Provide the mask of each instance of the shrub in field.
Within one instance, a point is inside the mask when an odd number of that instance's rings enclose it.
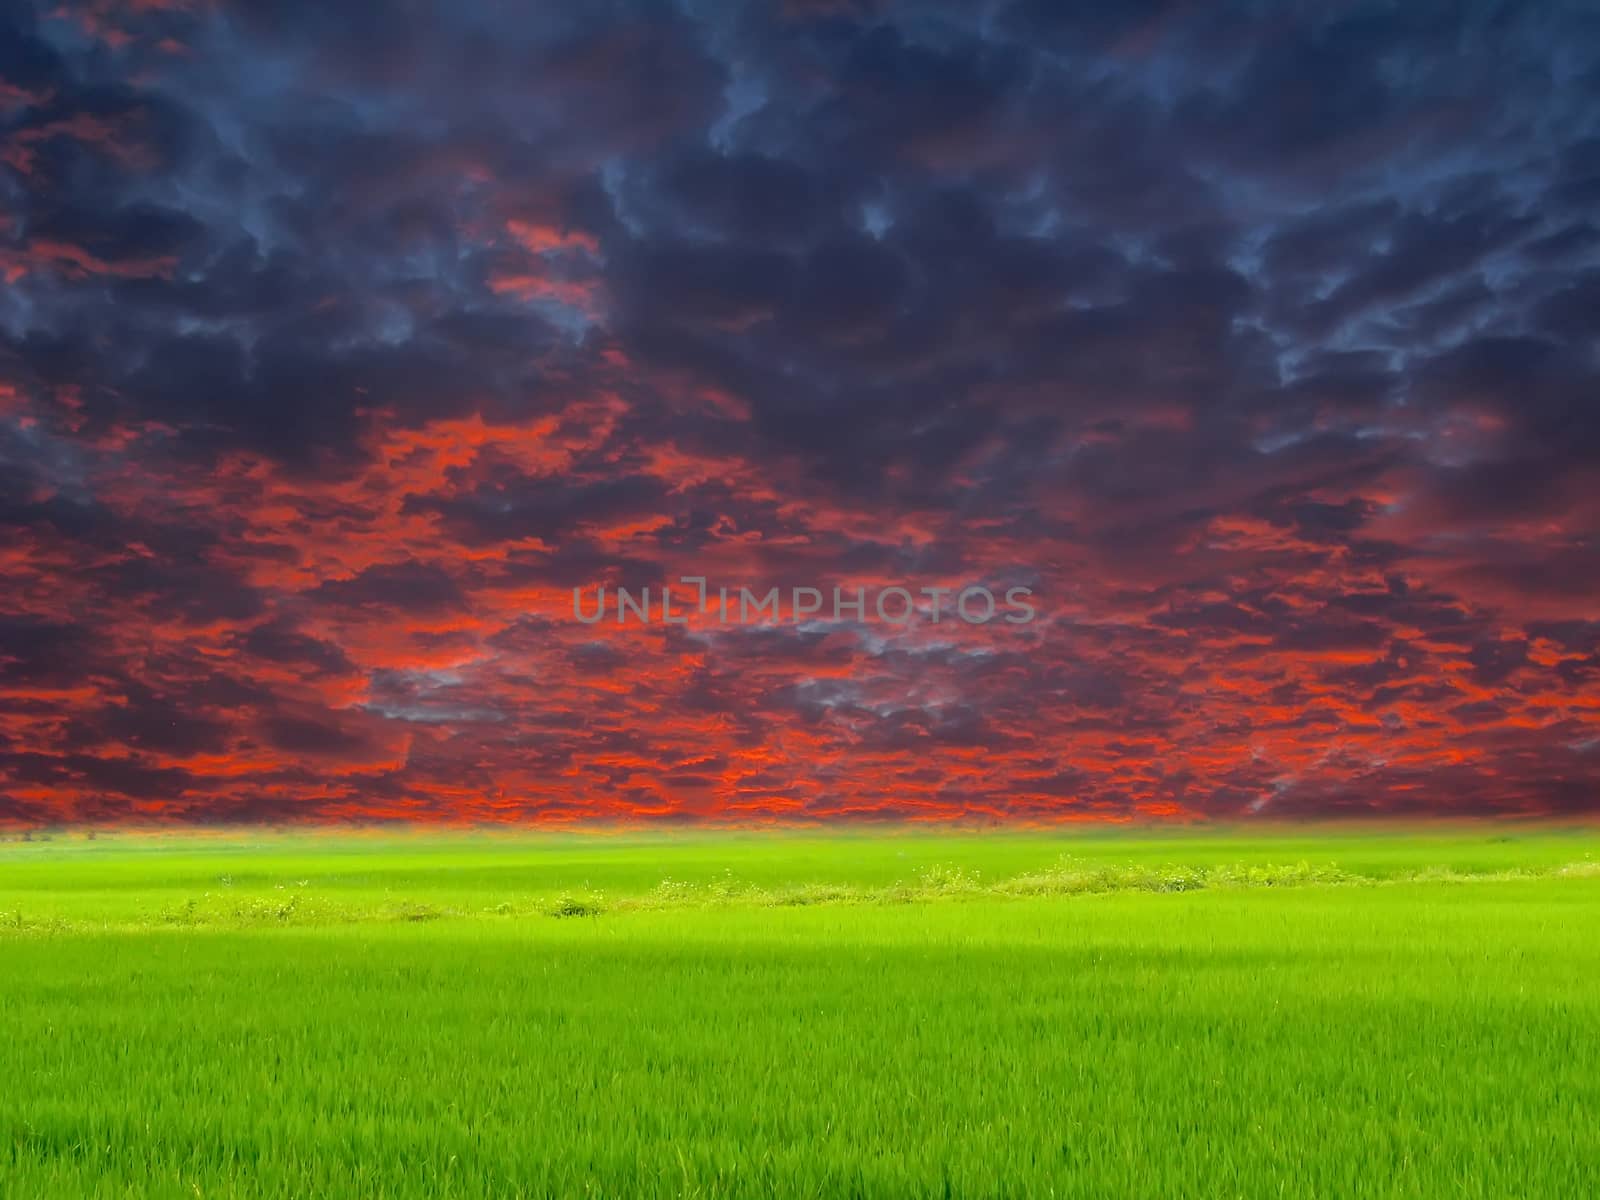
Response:
[[[1210,887],[1266,887],[1348,882],[1354,878],[1335,865],[1313,866],[1305,862],[1284,866],[1269,864],[1204,865],[1082,864],[1065,855],[1054,868],[1028,874],[1000,883],[994,890],[1004,894],[1025,895],[1063,895],[1128,891],[1167,893],[1194,891]]]
[[[662,879],[657,885],[639,897],[636,906],[643,908],[674,907],[694,906],[705,903],[708,898],[707,890],[688,881],[668,877]]]
[[[1235,882],[1254,887],[1283,887],[1354,882],[1355,877],[1334,864],[1311,865],[1303,860],[1293,864],[1268,864],[1246,868],[1230,868],[1222,882]]]
[[[736,879],[731,868],[725,868],[723,872],[707,885],[705,890],[709,899],[716,901],[730,901],[743,895],[750,890],[748,885]]]
[[[161,914],[162,921],[168,924],[188,925],[196,923],[197,901],[191,896],[181,906],[164,910]]]
[[[558,897],[548,911],[549,915],[559,918],[591,916],[597,916],[604,910],[597,897],[578,897],[564,893]]]
[[[863,893],[858,889],[841,885],[811,884],[787,888],[766,894],[761,898],[765,904],[772,906],[799,906],[856,901],[863,899]]]
[[[446,915],[444,911],[430,904],[407,902],[403,902],[392,908],[391,915],[400,920],[414,922],[429,921],[441,918]]]
[[[925,893],[944,894],[974,892],[980,889],[980,880],[977,872],[946,864],[934,864],[924,869],[919,878],[920,890]]]

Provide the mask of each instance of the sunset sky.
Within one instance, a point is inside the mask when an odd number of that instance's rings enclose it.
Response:
[[[1005,820],[1594,814],[1600,803],[1600,13],[1591,2],[925,3],[380,3],[376,0],[104,0],[0,3],[0,823],[271,820]],[[731,587],[1032,587],[1033,623],[811,619],[677,625],[575,621],[573,588],[662,586],[688,574]]]

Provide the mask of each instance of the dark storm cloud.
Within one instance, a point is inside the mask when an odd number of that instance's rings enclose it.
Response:
[[[9,687],[20,688],[46,682],[65,683],[80,674],[93,657],[94,641],[90,631],[82,626],[52,622],[41,618],[0,616],[0,675]]]
[[[356,667],[336,645],[318,639],[296,629],[287,621],[280,619],[253,628],[237,637],[234,644],[242,653],[269,663],[288,664],[321,673],[341,675],[355,673]]]
[[[1600,468],[1595,312],[1600,310],[1600,17],[1585,3],[1127,4],[833,0],[732,7],[663,0],[556,7],[280,3],[34,5],[0,3],[0,780],[0,813],[113,817],[161,800],[173,814],[594,815],[1214,815],[1592,809]],[[1009,641],[956,626],[609,630],[570,622],[570,589],[718,573],[728,584],[1031,581],[1044,618]]]
[[[466,597],[456,580],[445,569],[420,563],[398,563],[369,567],[350,579],[325,581],[307,595],[310,600],[337,607],[396,609],[404,611],[433,611],[465,608]]]
[[[67,742],[87,749],[105,744],[125,746],[136,751],[183,756],[205,752],[214,753],[224,751],[228,744],[228,727],[225,722],[205,716],[197,707],[192,696],[175,697],[164,696],[137,684],[131,684],[123,702],[88,715],[68,732]]]

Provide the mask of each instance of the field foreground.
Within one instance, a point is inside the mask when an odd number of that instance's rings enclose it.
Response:
[[[1191,835],[981,834],[581,836],[403,835],[74,836],[0,846],[0,1195],[24,1197],[795,1196],[1579,1196],[1600,1194],[1600,937],[1600,840],[1593,833],[1462,830],[1443,834]]]

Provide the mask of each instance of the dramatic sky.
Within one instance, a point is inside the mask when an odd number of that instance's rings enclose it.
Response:
[[[1592,814],[1600,810],[1600,14],[1589,0],[1191,3],[1024,0],[437,4],[364,0],[0,2],[0,821],[665,818],[755,821]],[[677,625],[575,621],[573,588],[662,586],[688,574],[730,587],[1033,587],[1033,623],[808,619]]]

